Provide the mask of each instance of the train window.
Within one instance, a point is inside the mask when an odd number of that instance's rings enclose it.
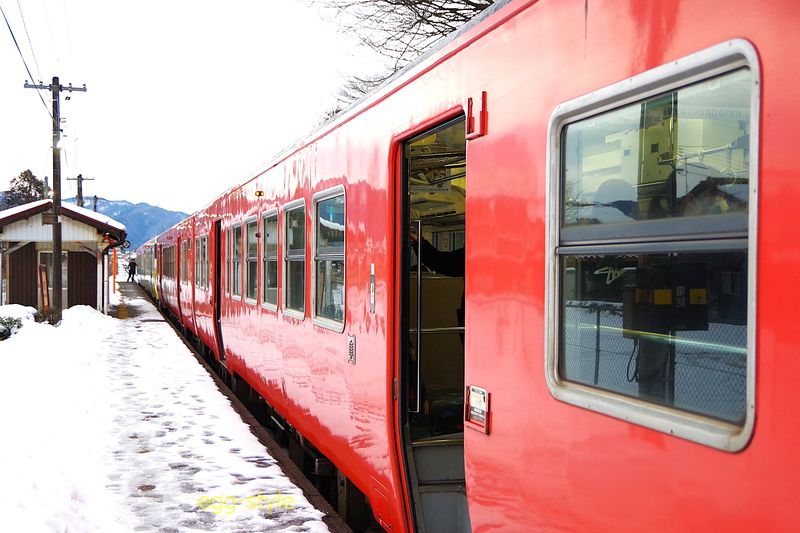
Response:
[[[201,255],[200,251],[201,247],[201,237],[196,237],[194,241],[194,251],[195,249],[194,258],[194,284],[195,288],[202,287],[201,266]]]
[[[757,144],[757,63],[750,45],[737,40],[733,47],[717,47],[558,107],[551,124],[555,154],[552,177],[557,183],[550,200],[551,223],[557,227],[549,233],[553,263],[549,269],[550,308],[556,320],[548,328],[548,384],[557,398],[647,426],[728,450],[742,449],[751,434],[754,404],[754,320],[754,202]],[[696,62],[707,62],[709,74],[702,76]]]
[[[208,236],[206,235],[202,237],[200,242],[201,246],[200,250],[201,258],[201,284],[204,288],[208,288],[209,284],[209,271],[208,248]]]
[[[175,245],[164,248],[163,256],[164,270],[164,276],[171,279],[175,279]]]
[[[290,206],[286,208],[285,215],[285,285],[285,308],[290,315],[294,312],[299,313],[303,318],[305,310],[305,227],[306,213],[305,206],[302,202],[298,207]]]
[[[258,223],[257,219],[252,219],[247,222],[246,227],[246,263],[245,276],[246,298],[254,303],[258,297],[258,289],[257,285],[258,279],[258,242],[257,229]]]
[[[276,211],[265,216],[263,222],[262,240],[263,260],[262,268],[263,278],[262,282],[263,292],[263,303],[273,309],[277,307],[278,299],[278,217]]]
[[[232,283],[231,288],[233,296],[241,296],[242,284],[241,276],[242,270],[243,240],[242,229],[242,225],[235,225],[232,229],[233,236],[232,247]]]
[[[345,230],[346,226],[345,207],[345,197],[340,186],[334,190],[323,193],[315,197],[314,258],[314,317],[320,325],[327,326],[340,331],[344,322],[345,298]]]
[[[181,257],[180,261],[181,271],[181,283],[187,283],[189,278],[188,273],[189,272],[188,263],[190,245],[190,241],[184,239],[181,243]]]
[[[226,274],[226,288],[229,295],[231,292],[231,273],[232,243],[232,232],[229,228],[226,233]]]

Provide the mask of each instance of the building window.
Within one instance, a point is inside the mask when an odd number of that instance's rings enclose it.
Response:
[[[301,313],[305,312],[305,205],[298,207],[287,208],[285,216],[285,304],[286,309]]]
[[[751,309],[753,239],[749,216],[753,206],[757,123],[754,73],[744,55],[730,58],[729,71],[681,83],[680,74],[665,75],[665,88],[653,90],[652,77],[638,102],[623,87],[618,108],[608,104],[608,91],[598,93],[604,109],[591,115],[591,96],[559,108],[554,118],[559,158],[551,207],[557,229],[552,233],[551,310],[556,323],[547,328],[555,349],[548,349],[549,385],[558,398],[714,446],[734,449],[747,443],[729,444],[730,434],[738,434],[751,417],[754,394]],[[699,432],[693,414],[705,417],[711,430]],[[671,409],[642,410],[648,404]]]
[[[344,320],[345,280],[345,230],[346,226],[345,207],[345,196],[339,188],[333,197],[329,193],[317,199],[315,205],[315,230],[314,311],[315,317],[342,324]]]
[[[43,251],[39,253],[39,265],[45,265],[47,270],[48,298],[52,305],[53,299],[53,282],[54,278],[53,267],[53,251]],[[62,255],[61,273],[62,277],[62,307],[65,308],[69,306],[68,298],[68,252],[63,250]],[[39,287],[40,290],[38,294],[39,303],[41,306],[41,287]]]
[[[246,227],[246,267],[245,274],[246,298],[254,302],[258,299],[258,289],[257,285],[258,281],[258,233],[257,231],[258,221],[255,219],[247,222]]]
[[[241,278],[242,270],[243,244],[242,225],[237,225],[232,228],[233,235],[232,250],[232,294],[235,296],[241,296],[242,286],[242,280]]]
[[[277,306],[278,298],[278,219],[277,212],[264,217],[262,238],[263,260],[262,270],[263,274],[263,302],[268,305],[273,306]]]

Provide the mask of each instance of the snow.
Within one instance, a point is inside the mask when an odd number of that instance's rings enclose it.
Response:
[[[5,503],[0,530],[33,532],[226,531],[327,531],[321,511],[315,510],[244,424],[214,382],[152,305],[137,291],[127,290],[112,296],[130,314],[125,320],[106,316],[85,305],[66,309],[59,327],[34,322],[32,308],[16,305],[0,306],[0,316],[21,317],[24,326],[0,345],[0,361],[7,370],[0,395],[4,407],[3,436],[0,440],[0,500]]]
[[[127,232],[126,226],[106,215],[67,203],[63,203],[61,207],[63,211],[71,212],[118,230],[122,232]],[[41,206],[51,204],[52,200],[48,199],[44,199],[13,207],[0,212],[0,220],[12,217],[20,213],[33,210]]]
[[[125,225],[104,214],[91,210],[67,203],[61,205],[63,211],[69,211],[81,215],[86,218],[94,220],[107,226],[115,228],[120,231],[128,233]]]
[[[0,220],[11,217],[23,212],[34,209],[45,204],[49,204],[52,200],[47,199],[43,200],[40,200],[13,207],[6,210],[0,211]]]

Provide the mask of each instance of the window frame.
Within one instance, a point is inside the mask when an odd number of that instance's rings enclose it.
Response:
[[[545,374],[548,387],[553,397],[563,402],[728,452],[740,451],[748,445],[754,429],[756,368],[756,294],[758,227],[757,199],[760,139],[760,66],[755,48],[747,40],[735,39],[706,49],[561,104],[552,113],[548,127],[546,234],[547,245],[545,282]],[[562,319],[561,315],[562,281],[560,270],[561,256],[581,253],[581,247],[612,254],[617,250],[630,249],[640,253],[667,249],[671,252],[683,249],[697,249],[698,241],[713,247],[724,247],[700,233],[684,233],[684,238],[661,244],[656,238],[640,244],[614,244],[613,240],[601,246],[582,246],[579,240],[571,242],[567,250],[561,250],[562,149],[564,129],[567,125],[671,91],[732,72],[746,67],[752,75],[748,213],[747,246],[748,282],[746,386],[744,423],[739,425],[665,406],[586,385],[561,379],[559,375]],[[731,247],[733,238],[725,244]]]
[[[231,281],[232,259],[232,228],[228,227],[225,232],[225,245],[220,248],[224,249],[226,254],[226,293],[230,298],[231,294]]]
[[[244,227],[242,222],[237,222],[231,225],[230,233],[231,237],[230,249],[231,253],[230,257],[231,267],[231,284],[230,286],[231,298],[237,300],[242,300],[243,294],[243,274],[242,270],[243,260],[243,249],[244,245],[243,236],[243,229]],[[240,244],[243,248],[239,250],[238,269],[237,268],[235,234],[238,228],[241,234]],[[238,284],[237,283],[237,270],[238,270]]]
[[[193,257],[194,275],[194,285],[195,289],[202,287],[201,264],[201,254],[198,252],[201,248],[201,236],[195,236],[194,241],[194,250],[195,252]]]
[[[282,282],[281,301],[284,315],[301,320],[305,319],[307,309],[308,293],[308,288],[306,283],[308,272],[308,256],[307,252],[308,248],[308,216],[305,199],[300,199],[287,203],[282,208],[282,219],[283,224],[281,230],[283,237],[283,248],[282,259],[283,265]],[[288,302],[289,296],[289,286],[288,282],[289,272],[289,261],[299,261],[299,254],[291,256],[287,238],[288,229],[287,225],[290,219],[289,213],[302,208],[304,219],[304,244],[302,257],[303,267],[303,309],[299,310],[289,306]]]
[[[202,285],[204,289],[208,290],[209,286],[209,269],[208,246],[209,237],[208,234],[204,234],[201,238],[201,279]]]
[[[261,284],[260,299],[263,307],[271,311],[277,311],[280,300],[281,279],[280,277],[281,251],[280,246],[282,241],[281,236],[279,211],[276,207],[263,213],[261,217],[262,231],[261,229],[262,238],[260,239],[261,249]],[[275,289],[276,293],[275,302],[268,302],[266,296],[267,285],[265,276],[267,271],[267,262],[274,259],[278,272]],[[277,233],[277,241],[274,256],[268,256],[266,243],[267,233],[267,220],[275,218],[275,225]]]
[[[180,281],[180,285],[189,284],[189,267],[188,269],[189,261],[189,252],[191,245],[189,239],[181,239],[180,244]]]
[[[260,249],[259,216],[252,216],[245,220],[243,227],[243,249],[242,260],[244,269],[243,280],[243,291],[242,295],[247,303],[254,304],[258,303],[259,291],[259,261]],[[248,296],[249,280],[249,264],[251,261],[255,263],[256,270],[254,275],[255,279],[255,297]],[[254,234],[256,241],[256,250],[255,255],[251,257],[249,254],[248,230],[251,224],[255,224],[255,230]]]
[[[312,240],[313,266],[311,274],[311,314],[313,323],[323,328],[342,333],[344,329],[346,320],[347,308],[346,304],[347,238],[346,222],[347,218],[347,199],[344,186],[340,185],[315,194],[312,199],[313,209],[312,226]],[[343,280],[345,288],[343,296],[343,307],[344,311],[342,320],[338,321],[327,317],[319,316],[317,312],[317,265],[319,261],[335,260],[341,258],[345,270]],[[320,257],[317,250],[317,228],[319,212],[318,207],[321,202],[341,195],[344,199],[345,211],[345,227],[342,254],[332,254]]]

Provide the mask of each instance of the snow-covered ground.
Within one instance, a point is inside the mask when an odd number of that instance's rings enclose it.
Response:
[[[111,299],[128,308],[129,318],[119,319],[103,315],[84,305],[65,310],[59,327],[34,322],[33,309],[16,305],[0,306],[0,317],[21,317],[23,327],[0,345],[0,362],[5,370],[0,395],[3,416],[0,438],[0,499],[5,507],[0,515],[0,531],[50,532],[213,531],[327,531],[322,516],[281,471],[182,342],[146,299],[116,294]]]

